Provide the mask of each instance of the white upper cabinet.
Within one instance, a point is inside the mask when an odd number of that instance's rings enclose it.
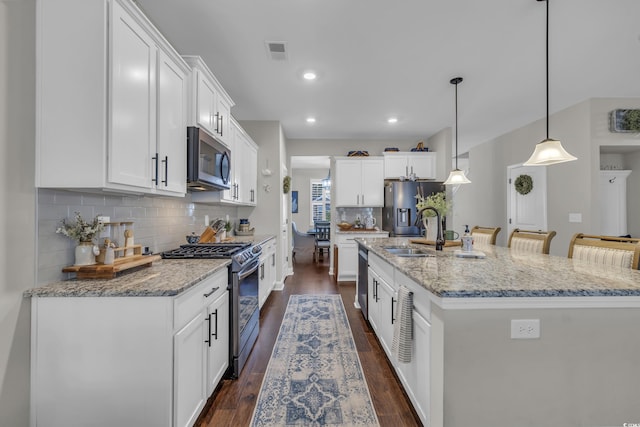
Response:
[[[36,73],[37,112],[36,129],[36,183],[38,187],[96,190],[101,189],[140,193],[184,196],[186,189],[186,162],[187,78],[190,68],[135,5],[128,0],[82,0],[56,1],[37,2],[37,50]]]
[[[335,207],[362,206],[368,206],[372,207],[383,206],[384,202],[384,165],[382,157],[369,157],[365,158],[335,158]]]
[[[415,175],[416,179],[436,179],[436,152],[384,152],[384,179],[397,179],[401,177],[407,177]]]
[[[211,135],[227,145],[231,143],[230,120],[231,122],[231,109],[234,104],[232,100],[201,57],[197,56],[183,56],[183,58],[192,68],[189,116],[189,124],[203,128]]]

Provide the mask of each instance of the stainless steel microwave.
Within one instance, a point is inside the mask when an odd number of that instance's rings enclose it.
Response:
[[[201,191],[224,190],[230,188],[230,151],[221,143],[208,134],[203,130],[197,127],[187,127],[187,186],[190,191]]]

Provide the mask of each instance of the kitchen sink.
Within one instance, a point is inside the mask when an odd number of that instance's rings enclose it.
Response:
[[[417,248],[405,247],[399,247],[395,246],[393,247],[383,247],[386,251],[394,255],[402,257],[433,257],[435,256],[432,251]]]

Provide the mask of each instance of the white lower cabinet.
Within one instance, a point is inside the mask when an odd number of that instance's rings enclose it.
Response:
[[[391,359],[391,347],[393,335],[393,328],[392,313],[396,309],[391,306],[395,300],[395,291],[390,283],[393,283],[393,276],[388,276],[388,271],[378,268],[380,261],[376,262],[376,256],[370,253],[369,258],[368,280],[369,284],[368,291],[368,318],[387,356]]]
[[[336,281],[354,281],[357,279],[358,267],[358,245],[355,241],[356,238],[384,238],[389,236],[388,232],[381,232],[372,231],[368,232],[335,232],[335,243],[338,248],[338,257],[337,268],[338,272],[336,276]]]
[[[261,261],[259,275],[259,306],[262,307],[274,287],[276,278],[276,239],[274,238],[269,240],[261,245],[262,249]]]
[[[414,407],[419,416],[425,425],[429,425],[428,420],[430,396],[430,346],[431,324],[415,310],[413,310],[413,345],[411,363],[397,363],[397,372]]]
[[[369,252],[368,260],[369,264],[368,313],[369,321],[398,376],[418,415],[425,426],[431,426],[430,412],[431,398],[431,322],[431,307],[425,290],[419,285],[378,256]],[[401,363],[392,355],[391,350],[395,322],[397,315],[397,289],[401,286],[406,286],[413,294],[413,338],[411,359],[410,363]]]
[[[229,305],[227,285],[228,275],[226,267],[176,297],[32,297],[31,386],[31,427],[48,427],[92,426],[97,427],[127,426],[172,427],[192,426],[229,363]]]

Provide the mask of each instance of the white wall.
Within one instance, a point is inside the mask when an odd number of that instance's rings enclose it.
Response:
[[[332,139],[289,139],[287,143],[287,150],[288,156],[346,156],[349,151],[358,150],[367,150],[370,156],[382,156],[385,147],[395,147],[402,151],[409,151],[417,145],[418,141],[396,140],[354,140]],[[425,146],[429,147],[431,151],[436,151],[430,141],[425,141]]]
[[[0,426],[22,427],[28,425],[29,419],[30,308],[28,300],[22,297],[23,291],[34,286],[36,262],[35,249],[35,197],[34,180],[35,138],[34,120],[35,110],[35,0],[0,1],[0,172],[3,176],[0,180],[0,388]]]
[[[290,249],[285,249],[291,247],[290,239],[282,235],[282,225],[290,216],[290,200],[286,208],[283,207],[284,197],[282,184],[285,173],[284,167],[287,163],[285,139],[279,121],[240,121],[241,125],[259,147],[258,156],[257,206],[249,208],[245,207],[238,209],[241,216],[249,218],[252,225],[258,234],[272,234],[277,236],[278,251],[277,260],[277,286],[282,286],[286,277],[290,272]],[[264,176],[261,172],[266,166],[268,160],[270,170],[274,173],[270,176]],[[265,189],[265,185],[269,185],[271,189],[268,193]],[[289,192],[286,197],[291,197]]]
[[[566,256],[570,239],[577,232],[595,233],[594,227],[599,227],[599,218],[593,199],[598,190],[597,173],[599,166],[599,157],[591,142],[591,114],[592,100],[588,100],[554,114],[550,117],[550,137],[561,140],[566,150],[577,157],[577,161],[547,167],[548,175],[548,228],[558,233],[551,243],[551,254]],[[507,224],[506,197],[508,189],[506,169],[509,165],[520,164],[527,160],[533,151],[535,144],[545,138],[545,120],[543,119],[513,131],[473,148],[469,152],[469,177],[473,184],[461,186],[454,198],[454,230],[463,230],[463,224],[503,227],[497,239],[497,245],[507,246]],[[582,213],[582,223],[568,223],[568,213]]]

